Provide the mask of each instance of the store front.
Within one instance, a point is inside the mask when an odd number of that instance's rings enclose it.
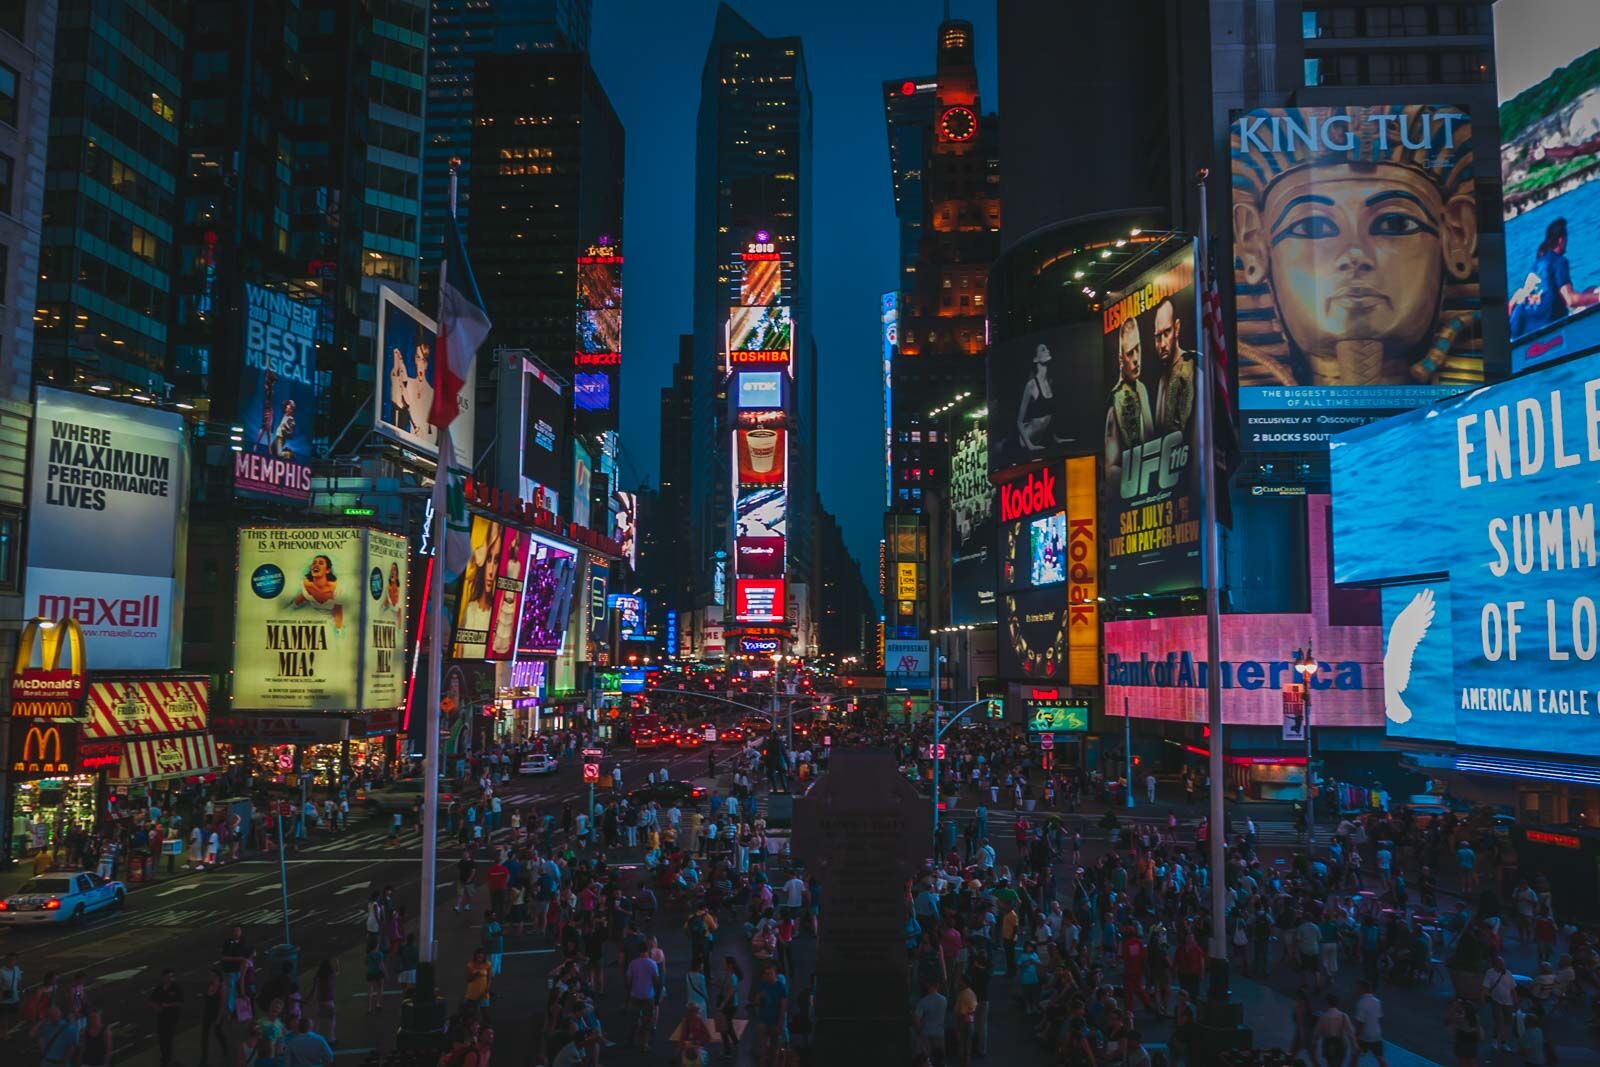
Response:
[[[342,784],[346,775],[358,780],[374,780],[396,773],[395,737],[402,717],[398,710],[385,710],[356,716],[305,715],[301,716],[237,713],[217,718],[214,730],[223,742],[220,749],[223,762],[244,772],[256,785],[298,789],[302,773],[308,775],[308,787],[333,790]]]
[[[152,791],[200,785],[213,780],[222,767],[217,744],[209,729],[209,680],[203,677],[163,675],[91,676],[82,743],[102,748],[94,756],[102,762],[105,788],[102,798],[108,817],[126,818],[150,806]]]

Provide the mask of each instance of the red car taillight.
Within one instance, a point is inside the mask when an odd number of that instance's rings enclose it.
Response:
[[[57,898],[50,898],[44,905],[44,910],[58,910],[61,906],[61,901]]]
[[[7,911],[9,907],[7,902],[4,900],[0,900],[0,912]]]

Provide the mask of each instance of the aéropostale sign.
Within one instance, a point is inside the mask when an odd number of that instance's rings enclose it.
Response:
[[[405,614],[405,538],[362,528],[272,528],[240,529],[233,706],[237,710],[344,711],[391,707],[402,699],[400,678]]]
[[[179,414],[40,386],[37,391],[31,441],[28,546],[23,616],[55,621],[72,618],[81,625],[86,660],[96,669],[166,669],[177,666],[181,644],[177,550],[185,531],[188,489],[187,429]]]
[[[1590,355],[1338,436],[1329,449],[1334,491],[1335,581],[1369,583],[1417,580],[1417,584],[1384,590],[1385,713],[1392,732],[1486,747],[1590,756],[1600,755],[1600,616],[1594,588],[1600,552],[1595,523],[1600,490],[1600,357]]]

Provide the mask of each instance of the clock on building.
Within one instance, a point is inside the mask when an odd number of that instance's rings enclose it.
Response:
[[[970,108],[963,106],[954,106],[944,110],[939,117],[939,133],[942,140],[953,142],[965,142],[971,140],[977,131],[978,123],[977,116]]]

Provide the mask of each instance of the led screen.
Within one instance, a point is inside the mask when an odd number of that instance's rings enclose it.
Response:
[[[785,537],[787,533],[787,493],[782,487],[744,491],[739,494],[736,504],[736,536],[740,538],[755,537]]]
[[[736,574],[740,577],[772,578],[783,576],[785,561],[785,541],[783,537],[769,536],[738,537],[735,542]]]
[[[781,485],[785,483],[787,463],[786,431],[780,428],[774,429],[757,428],[736,430],[736,442],[739,484],[743,486],[758,486]]]
[[[782,263],[777,259],[749,260],[744,261],[740,282],[740,303],[747,306],[768,306],[776,303],[782,294],[781,271]]]
[[[579,311],[577,329],[578,352],[591,355],[617,353],[621,352],[621,312],[619,308],[605,308]]]
[[[559,652],[572,607],[576,570],[576,556],[574,552],[535,537],[530,543],[518,642],[519,653],[553,655]]]
[[[776,371],[742,371],[737,376],[737,391],[738,405],[741,409],[760,410],[783,408],[783,389],[784,373]]]
[[[763,623],[783,621],[785,607],[785,588],[783,580],[737,579],[735,583],[736,620],[740,622]]]
[[[1063,512],[1031,520],[1029,527],[1030,553],[1031,563],[1030,584],[1037,587],[1056,584],[1066,580],[1066,517]]]
[[[787,353],[791,346],[792,332],[790,309],[786,306],[762,307],[741,307],[732,308],[729,321],[729,348],[731,352],[751,352],[780,351]]]
[[[589,411],[602,411],[609,410],[611,406],[611,376],[605,372],[576,372],[573,378],[574,405],[578,410]]]

